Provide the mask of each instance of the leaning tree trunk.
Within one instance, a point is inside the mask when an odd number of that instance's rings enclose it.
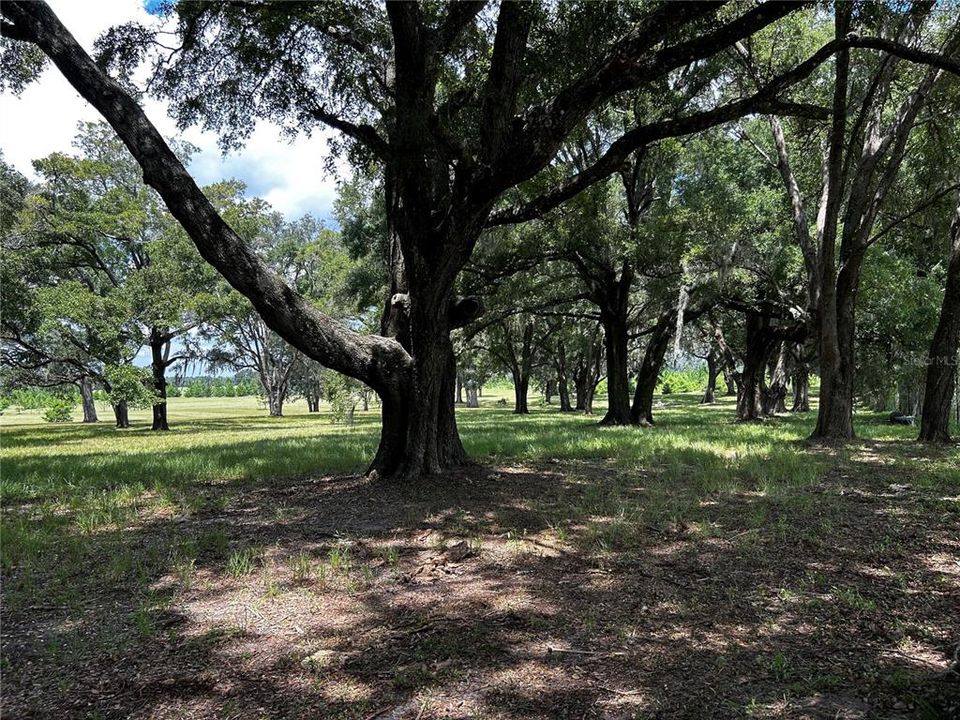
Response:
[[[707,384],[702,398],[701,399],[701,404],[712,404],[716,402],[716,382],[720,371],[718,359],[715,351],[711,348],[706,358],[708,375]]]
[[[958,353],[960,349],[960,205],[958,205],[951,227],[952,250],[948,269],[946,287],[939,320],[931,345],[928,359],[919,440],[931,442],[950,442],[949,426],[950,418],[950,408],[953,398],[958,366]]]
[[[123,400],[113,404],[113,407],[117,428],[126,428],[130,427],[128,406],[127,401]]]
[[[80,383],[80,388],[82,404],[83,418],[83,423],[94,423],[98,422],[92,383],[90,376],[82,376]]]
[[[606,357],[608,408],[606,414],[600,421],[600,425],[631,425],[630,397],[628,373],[628,344],[627,307],[625,302],[616,312],[601,311],[601,321],[603,326]]]
[[[165,378],[165,370],[167,365],[164,351],[169,340],[165,338],[159,328],[153,327],[150,334],[150,341],[152,364],[152,374],[155,398],[152,410],[152,431],[165,431],[169,430],[167,418],[167,382]]]
[[[638,373],[636,386],[631,413],[631,423],[645,427],[654,425],[653,410],[653,398],[655,389],[665,357],[673,327],[673,319],[668,317],[659,321],[652,332]]]
[[[738,382],[735,373],[729,370],[724,370],[723,373],[725,388],[725,396],[739,396]]]

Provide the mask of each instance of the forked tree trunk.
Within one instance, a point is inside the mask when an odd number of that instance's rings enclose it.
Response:
[[[391,229],[391,280],[381,327],[383,334],[394,337],[410,355],[412,370],[406,382],[399,376],[380,387],[382,428],[379,446],[369,470],[381,477],[390,477],[406,480],[426,474],[435,474],[466,463],[466,455],[458,431],[455,412],[456,364],[450,333],[453,325],[462,326],[483,311],[475,300],[455,302],[452,292],[452,279],[444,279],[416,244],[430,236],[406,241],[407,250],[401,255],[399,235]],[[389,191],[390,185],[388,180],[388,208],[398,201]],[[434,247],[444,247],[444,239],[433,237]]]
[[[600,422],[601,425],[631,425],[630,397],[628,373],[628,359],[627,355],[628,345],[627,307],[625,299],[620,307],[611,312],[601,311],[601,322],[603,326],[606,357],[608,410]]]
[[[706,358],[708,375],[707,384],[702,398],[701,399],[701,404],[712,404],[716,402],[716,382],[720,371],[719,366],[718,358],[715,350],[711,348]]]
[[[152,431],[169,431],[167,416],[167,382],[165,378],[165,370],[167,366],[165,351],[168,341],[158,327],[151,328],[150,341],[152,364],[152,374],[155,398],[152,410]]]
[[[775,341],[770,329],[770,318],[761,312],[749,311],[746,314],[746,351],[744,355],[743,369],[740,375],[741,381],[737,403],[737,421],[751,421],[761,418],[764,414],[762,385],[768,358]]]
[[[82,403],[83,419],[82,423],[94,423],[98,422],[92,383],[90,376],[82,376],[80,383],[80,390]]]
[[[128,405],[126,401],[121,401],[112,405],[113,409],[117,428],[128,428],[130,424],[129,419]]]
[[[948,268],[946,286],[938,324],[931,345],[928,358],[919,440],[930,442],[950,442],[949,424],[951,404],[953,400],[958,366],[958,353],[960,349],[960,205],[958,205],[951,227],[952,250]]]
[[[651,333],[638,374],[636,387],[631,412],[631,423],[645,427],[654,425],[653,410],[653,398],[655,389],[663,364],[674,324],[674,317],[668,314],[662,317]]]

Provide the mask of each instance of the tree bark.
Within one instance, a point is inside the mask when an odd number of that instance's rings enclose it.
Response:
[[[130,427],[128,406],[126,401],[121,401],[112,405],[114,411],[116,424],[116,428],[126,428]]]
[[[319,412],[319,407],[320,401],[319,397],[315,396],[309,396],[309,394],[306,398],[308,408],[308,412],[313,413]]]
[[[787,351],[785,342],[781,342],[777,358],[772,371],[770,384],[763,390],[763,414],[769,417],[778,413],[786,412],[785,401],[787,385],[786,355]]]
[[[664,361],[675,322],[675,312],[668,312],[661,316],[651,333],[637,377],[637,382],[631,412],[631,424],[647,427],[654,425],[653,408],[653,398],[655,389]]]
[[[515,396],[515,403],[514,414],[529,414],[528,405],[528,400],[529,376],[524,374],[518,369],[513,375],[513,381]]]
[[[466,386],[466,408],[479,408],[478,393],[478,387],[476,383],[469,380]]]
[[[554,380],[551,378],[545,380],[544,385],[544,401],[546,405],[552,404],[552,399],[555,391],[555,387]]]
[[[600,421],[600,425],[631,425],[630,396],[628,373],[628,332],[626,296],[622,302],[613,312],[601,311],[601,321],[604,333],[607,375],[607,385],[608,407],[606,414]]]
[[[702,398],[701,399],[701,404],[714,404],[716,401],[716,382],[720,371],[718,358],[715,350],[711,348],[706,358],[708,375],[707,384]]]
[[[960,349],[960,205],[957,206],[951,226],[951,254],[948,268],[945,291],[938,324],[932,340],[928,356],[919,441],[946,443],[951,441],[949,430],[951,404],[953,400],[958,366],[958,353]]]
[[[283,413],[283,406],[285,398],[285,392],[273,389],[266,389],[266,395],[269,417],[282,417]]]
[[[558,341],[555,364],[557,375],[557,382],[560,405],[561,412],[568,412],[572,410],[567,373],[565,347],[563,341]]]
[[[593,414],[593,404],[596,387],[599,381],[602,358],[602,346],[598,345],[595,334],[581,355],[577,359],[573,373],[576,403],[575,410],[588,415]]]
[[[463,385],[462,374],[458,371],[456,377],[456,397],[455,404],[461,405],[464,403],[463,392]]]
[[[775,342],[770,326],[770,318],[765,313],[750,310],[746,314],[746,348],[741,376],[741,385],[737,403],[737,421],[751,421],[761,418],[764,414],[762,385],[770,352]]]
[[[793,375],[793,404],[790,412],[809,412],[810,408],[809,397],[809,368],[806,362],[801,359],[797,361]]]
[[[92,381],[90,377],[85,375],[81,379],[79,383],[80,387],[83,415],[83,423],[97,423],[98,419],[93,391]]]
[[[167,352],[165,352],[169,345],[170,339],[158,327],[151,327],[150,342],[152,365],[152,374],[155,397],[155,401],[152,407],[152,431],[165,431],[169,430],[167,418],[167,382],[165,378],[165,372],[167,365]]]

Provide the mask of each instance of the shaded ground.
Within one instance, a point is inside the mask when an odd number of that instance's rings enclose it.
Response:
[[[198,481],[177,487],[174,501],[156,502],[157,488],[115,494],[99,509],[28,494],[5,500],[3,620],[3,716],[7,718],[728,718],[747,717],[834,718],[960,717],[960,482],[956,449],[937,451],[881,435],[840,452],[807,449],[788,438],[803,431],[784,422],[782,439],[757,458],[744,459],[747,443],[700,445],[683,438],[684,415],[664,422],[658,440],[627,462],[571,457],[522,461],[506,459],[413,487],[373,484],[358,476]],[[712,409],[682,409],[699,415],[697,438],[736,432]],[[56,537],[34,533],[38,522],[56,529]]]

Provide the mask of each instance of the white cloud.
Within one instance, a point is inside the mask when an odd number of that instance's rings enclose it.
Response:
[[[200,184],[236,177],[247,183],[251,191],[267,200],[276,210],[293,217],[309,212],[320,217],[328,217],[336,190],[336,180],[323,169],[329,153],[327,145],[329,134],[315,133],[312,138],[301,137],[290,143],[275,126],[265,123],[259,125],[244,148],[224,157],[217,146],[215,134],[192,128],[180,134],[166,112],[165,104],[151,100],[144,105],[148,116],[165,136],[189,141],[200,149],[189,167]],[[78,122],[100,120],[98,113],[76,93],[55,68],[48,67],[37,82],[27,88],[19,98],[6,93],[0,95],[0,147],[6,160],[29,177],[34,177],[31,161],[57,151],[70,153]],[[64,24],[87,50],[91,52],[95,39],[110,26],[135,20],[151,21],[139,0],[99,0],[95,4],[73,0],[51,0],[51,5]],[[349,171],[343,162],[337,164],[337,176],[344,177]]]

